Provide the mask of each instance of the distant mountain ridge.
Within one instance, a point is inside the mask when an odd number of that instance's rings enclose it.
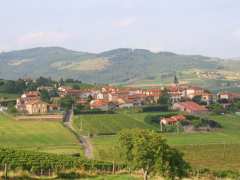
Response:
[[[40,47],[36,48],[14,51],[0,53],[0,78],[13,79],[28,77],[35,78],[41,76],[48,76],[57,79],[62,78],[73,78],[89,82],[106,83],[127,82],[152,78],[166,74],[172,74],[186,70],[193,69],[203,69],[214,70],[222,66],[222,59],[208,57],[199,55],[182,55],[169,52],[161,52],[155,53],[145,49],[137,49],[121,48],[103,52],[101,53],[91,53],[74,51],[59,47]]]

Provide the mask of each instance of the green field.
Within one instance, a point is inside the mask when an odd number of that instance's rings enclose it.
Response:
[[[60,122],[52,121],[29,120],[27,121],[17,121],[6,115],[0,114],[0,144],[3,146],[16,147],[19,149],[27,149],[43,151],[47,152],[60,153],[72,153],[81,152],[79,144],[77,140]]]
[[[0,100],[13,100],[20,96],[21,95],[16,94],[6,93],[1,93],[0,91]]]
[[[222,116],[216,115],[212,115],[208,117],[217,121],[224,127],[222,129],[213,132],[191,133],[182,133],[178,134],[174,133],[164,133],[163,135],[167,140],[170,145],[175,147],[185,153],[185,159],[191,163],[193,167],[209,168],[215,170],[225,170],[227,169],[240,170],[240,158],[239,154],[240,150],[240,116],[232,115],[226,115]],[[110,160],[119,158],[113,155],[117,154],[117,150],[112,147],[117,143],[117,135],[105,135],[103,136],[96,136],[91,139],[92,143],[94,147],[94,155],[96,159],[101,160]],[[131,128],[134,123],[133,122],[137,121],[146,125],[144,121],[145,117],[150,114],[155,115],[159,113],[133,113],[131,114],[124,114],[110,115],[111,119],[111,122],[114,121],[115,116],[118,123],[118,130],[129,127]],[[93,115],[98,117],[98,123],[95,127],[104,130],[108,128],[108,125],[112,127],[114,123],[105,123],[104,118],[102,118],[107,115]],[[122,125],[119,125],[120,117],[125,117],[126,119],[122,121]],[[158,129],[158,127],[152,127],[152,129]],[[105,124],[103,129],[101,124]],[[86,118],[85,121],[86,121],[91,118]],[[92,125],[90,123],[88,126]],[[150,128],[148,123],[148,128]]]
[[[145,123],[145,118],[149,115],[159,115],[163,116],[169,113],[163,113],[159,112],[157,113],[129,113],[109,114],[88,115],[85,115],[75,116],[74,120],[74,124],[80,133],[87,134],[89,133],[94,134],[115,134],[119,131],[123,129],[130,128],[144,128],[156,130],[160,130],[158,125],[153,125],[146,122]]]

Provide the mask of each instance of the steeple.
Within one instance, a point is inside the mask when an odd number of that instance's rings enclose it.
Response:
[[[175,74],[174,79],[174,84],[176,85],[180,84],[179,83],[177,76]]]

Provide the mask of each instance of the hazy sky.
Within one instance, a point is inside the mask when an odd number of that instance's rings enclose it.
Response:
[[[171,51],[179,53],[192,54],[199,54],[224,57],[240,57],[240,0],[1,0],[0,7],[0,50],[6,50],[21,49],[39,46],[61,46],[76,50],[96,52],[122,47],[139,48],[144,48],[156,51]]]

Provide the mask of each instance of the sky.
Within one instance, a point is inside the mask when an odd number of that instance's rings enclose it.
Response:
[[[0,5],[0,51],[6,51],[43,46],[59,46],[75,50],[93,52],[98,52],[118,48],[141,48],[148,49],[155,52],[160,51],[169,51],[182,54],[199,54],[217,57],[240,57],[240,0],[1,0]]]

